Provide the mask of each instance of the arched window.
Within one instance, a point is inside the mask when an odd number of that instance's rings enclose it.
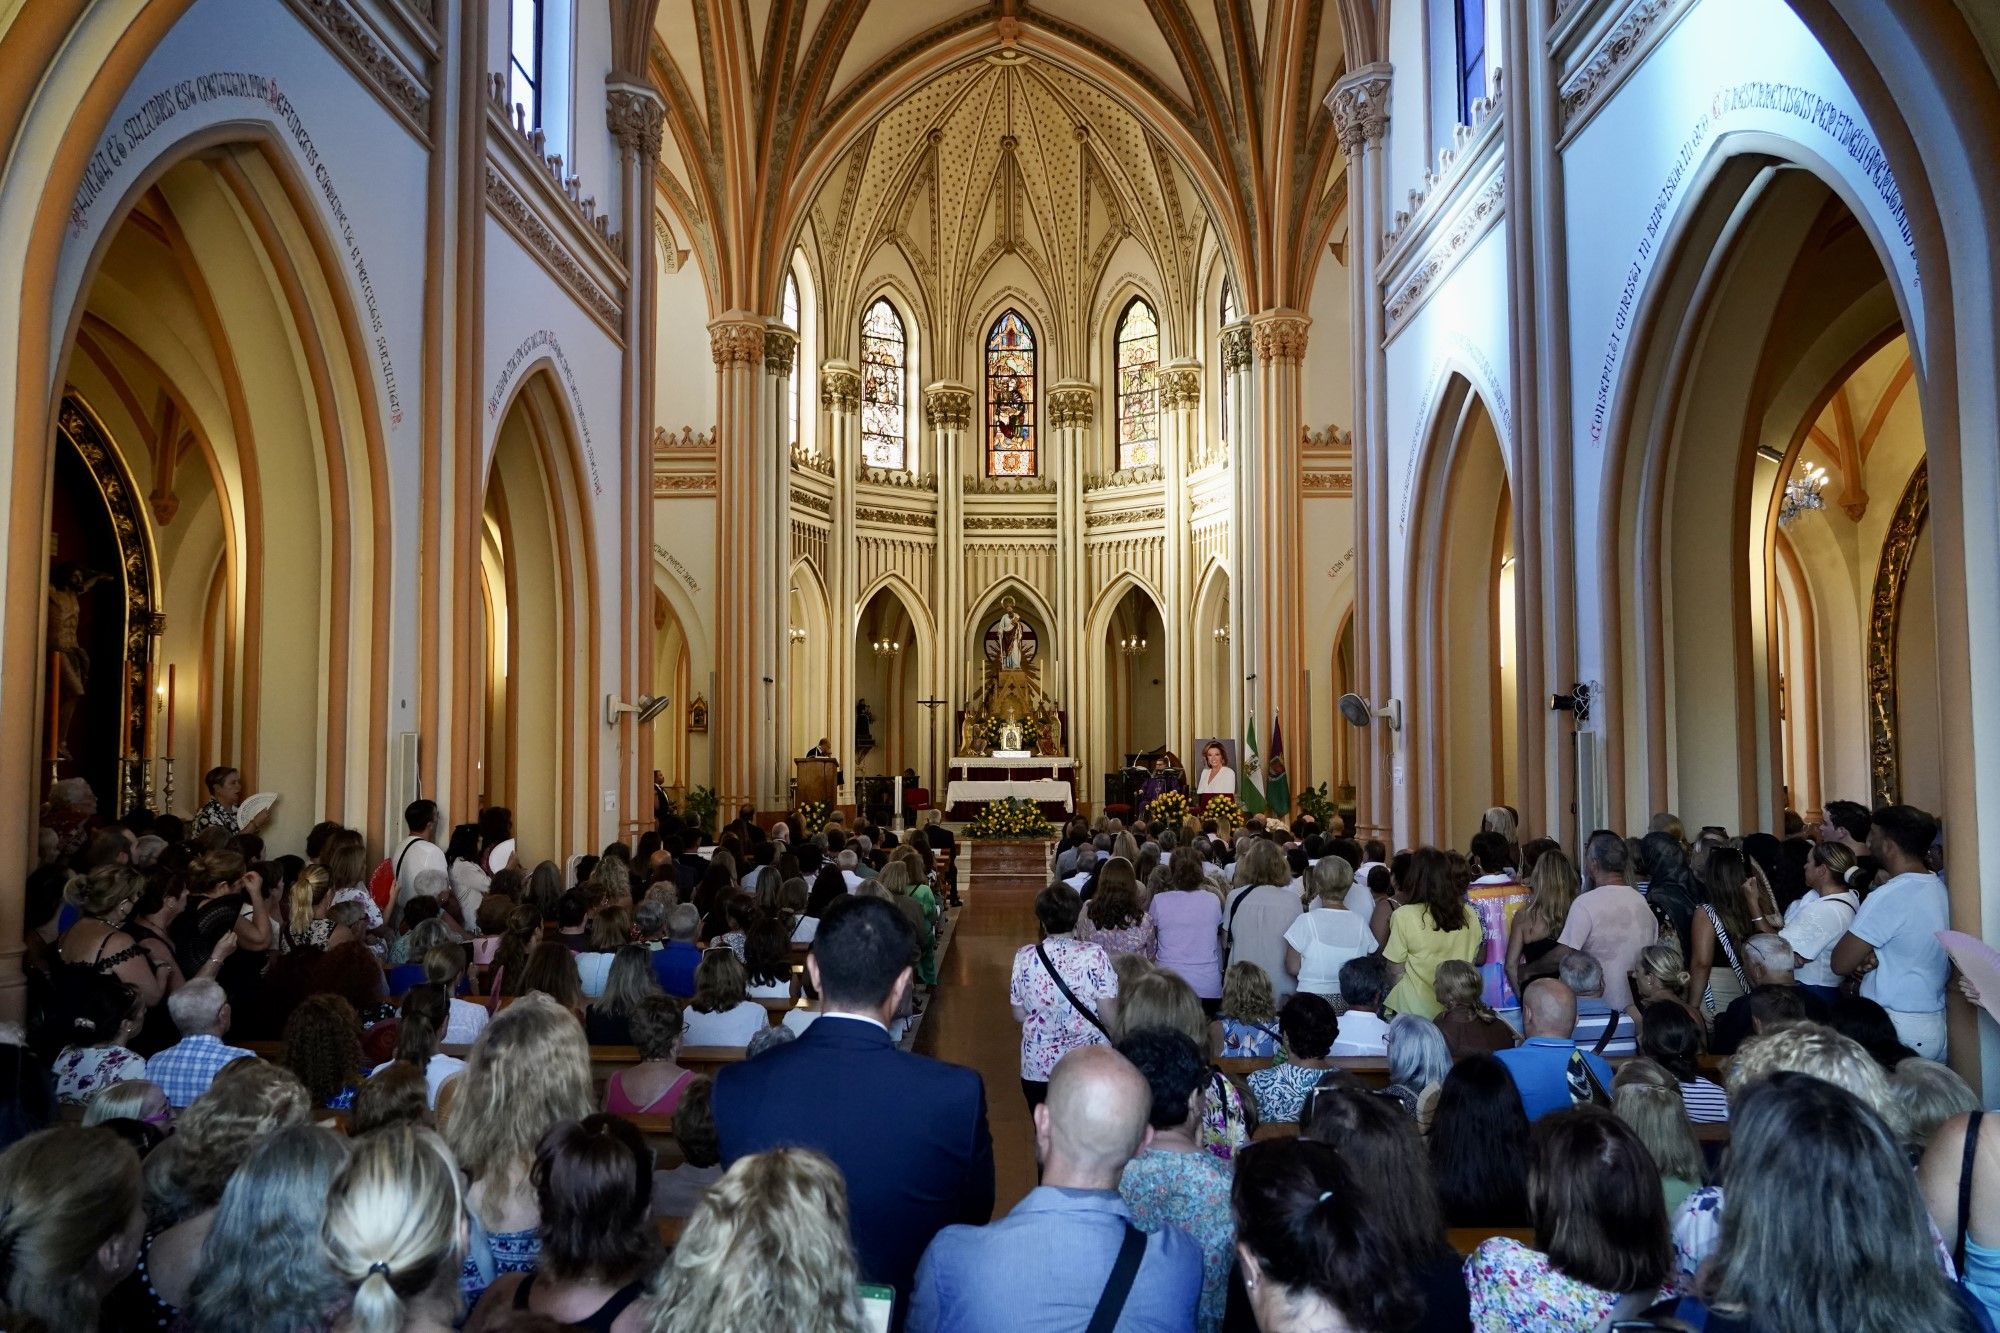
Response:
[[[907,441],[907,340],[901,318],[886,298],[879,298],[866,309],[862,323],[862,393],[861,414],[862,452],[865,465],[901,471],[906,465]]]
[[[542,123],[543,61],[544,52],[543,31],[544,14],[542,0],[509,0],[509,96],[511,104],[523,107],[529,128],[539,128]]]
[[[1217,360],[1219,373],[1218,402],[1219,440],[1228,441],[1230,428],[1230,371],[1225,359],[1218,355]],[[1222,280],[1219,307],[1219,329],[1226,329],[1240,319],[1232,283],[1226,274]]]
[[[781,304],[781,320],[796,334],[801,335],[801,343],[795,351],[788,383],[789,431],[786,441],[789,447],[795,448],[801,443],[801,363],[804,357],[799,292],[795,276],[788,273],[785,280]]]
[[[986,385],[987,475],[992,476],[1035,476],[1037,469],[1035,426],[1036,384],[1036,349],[1032,328],[1018,311],[1009,308],[993,323],[986,341]]]
[[[1159,436],[1157,378],[1159,359],[1158,323],[1152,307],[1140,297],[1132,299],[1118,324],[1116,338],[1117,468],[1121,470],[1151,466],[1159,463]]]

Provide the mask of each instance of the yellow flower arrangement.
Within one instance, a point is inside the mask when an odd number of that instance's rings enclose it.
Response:
[[[1146,808],[1146,818],[1150,824],[1176,827],[1192,812],[1188,796],[1182,791],[1168,791],[1153,800]]]
[[[1034,802],[1018,797],[1010,797],[988,803],[967,829],[968,837],[983,839],[1042,839],[1054,836],[1055,830]]]
[[[833,816],[831,806],[826,801],[815,801],[800,807],[796,812],[796,817],[803,831],[808,835],[822,831]]]
[[[1211,797],[1203,807],[1201,812],[1203,817],[1216,820],[1220,829],[1227,831],[1243,825],[1247,819],[1247,813],[1234,797],[1226,794],[1220,794]]]

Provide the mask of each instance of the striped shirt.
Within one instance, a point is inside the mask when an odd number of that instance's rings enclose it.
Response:
[[[1611,1058],[1636,1054],[1636,1025],[1629,1016],[1614,1012],[1600,1000],[1584,998],[1578,1000],[1578,1015],[1571,1037],[1580,1048]],[[1597,1044],[1607,1026],[1616,1023],[1611,1040],[1600,1050]]]
[[[1691,1081],[1681,1082],[1679,1086],[1689,1120],[1696,1124],[1716,1124],[1729,1122],[1729,1112],[1727,1096],[1723,1088],[1705,1077],[1697,1077]]]

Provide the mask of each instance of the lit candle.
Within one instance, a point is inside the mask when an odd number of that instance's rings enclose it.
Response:
[[[167,677],[165,703],[165,730],[163,755],[171,758],[173,750],[175,715],[175,666],[169,662],[167,669]]]

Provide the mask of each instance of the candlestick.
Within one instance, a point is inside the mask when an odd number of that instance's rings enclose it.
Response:
[[[175,718],[175,666],[170,662],[167,667],[165,734],[163,754],[171,756],[173,749]]]
[[[60,720],[61,674],[62,657],[60,653],[51,653],[49,661],[48,687],[49,703],[47,730],[46,758],[52,767],[58,762],[61,740],[59,725]]]

